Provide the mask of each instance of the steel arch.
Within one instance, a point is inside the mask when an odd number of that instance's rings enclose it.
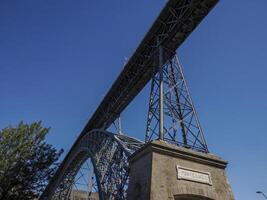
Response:
[[[71,191],[71,187],[77,172],[85,160],[90,157],[94,167],[94,170],[98,186],[99,196],[101,200],[110,199],[126,199],[126,191],[128,184],[128,171],[129,173],[128,157],[143,145],[142,142],[128,136],[115,134],[102,130],[97,129],[87,133],[74,144],[76,145],[72,148],[67,157],[62,163],[55,175],[48,185],[39,199],[42,200],[47,200],[54,199],[56,200],[69,199]]]

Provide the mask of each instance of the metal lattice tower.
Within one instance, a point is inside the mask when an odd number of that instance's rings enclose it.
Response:
[[[151,87],[149,103],[149,108],[147,122],[146,136],[145,141],[147,142],[155,139],[159,139],[174,143],[184,147],[204,152],[208,152],[207,145],[198,118],[191,96],[189,92],[182,68],[177,55],[163,63],[163,48],[159,47],[160,65],[158,70],[156,70],[151,82]]]

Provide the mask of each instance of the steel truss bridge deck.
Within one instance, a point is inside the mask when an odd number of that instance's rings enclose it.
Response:
[[[115,120],[124,109],[144,87],[151,78],[152,78],[154,70],[158,65],[158,60],[154,58],[157,57],[159,45],[163,47],[168,54],[165,54],[165,61],[174,55],[176,50],[191,33],[209,12],[217,2],[219,0],[169,0],[168,2],[148,32],[137,49],[134,53],[105,97],[83,130],[81,136],[91,130],[101,128],[106,129]]]

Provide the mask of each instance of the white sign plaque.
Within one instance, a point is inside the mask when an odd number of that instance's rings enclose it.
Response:
[[[196,170],[183,167],[177,165],[177,171],[178,179],[181,179],[186,180],[193,181],[206,184],[212,185],[211,176],[209,172],[205,172]]]

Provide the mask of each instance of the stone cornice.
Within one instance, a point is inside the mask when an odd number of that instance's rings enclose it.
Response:
[[[129,159],[129,162],[134,162],[139,158],[144,156],[149,153],[157,153],[174,157],[181,158],[185,160],[193,161],[199,163],[212,166],[223,169],[225,169],[227,165],[227,162],[216,156],[210,153],[206,154],[206,153],[197,152],[190,149],[182,148],[184,147],[179,147],[176,145],[170,144],[163,141],[157,141],[155,140],[145,145],[140,149],[133,154]]]

